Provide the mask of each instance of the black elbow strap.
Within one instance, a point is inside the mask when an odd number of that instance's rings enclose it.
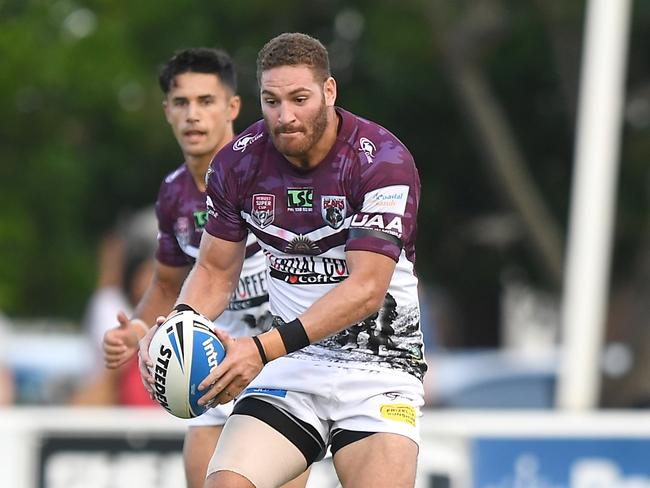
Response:
[[[281,325],[277,329],[283,342],[287,354],[303,348],[309,345],[310,341],[303,325],[300,320],[297,318],[292,321]]]

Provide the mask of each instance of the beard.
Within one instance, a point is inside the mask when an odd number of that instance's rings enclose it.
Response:
[[[279,152],[285,156],[303,160],[306,159],[307,154],[321,138],[326,129],[328,121],[327,107],[323,98],[323,102],[316,113],[299,126],[286,126],[278,125],[274,129],[265,116],[265,123],[271,135],[274,145]],[[280,135],[287,132],[296,132],[303,135],[297,140],[288,141],[282,138]]]

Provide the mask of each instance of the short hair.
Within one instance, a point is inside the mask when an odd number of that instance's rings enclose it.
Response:
[[[266,43],[258,53],[257,62],[257,80],[260,84],[262,72],[276,67],[287,66],[305,65],[311,68],[317,78],[323,82],[331,76],[328,51],[320,41],[306,34],[300,33],[284,33],[275,37]]]
[[[190,72],[195,73],[199,73],[212,74],[216,75],[225,86],[231,89],[233,93],[237,93],[237,80],[235,68],[231,57],[224,51],[220,49],[204,48],[190,48],[177,51],[160,69],[158,79],[160,87],[164,94],[169,93],[175,78],[178,75]]]

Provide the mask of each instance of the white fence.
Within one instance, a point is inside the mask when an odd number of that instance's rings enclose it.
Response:
[[[422,441],[416,488],[520,487],[627,488],[650,488],[650,412],[602,412],[591,414],[559,414],[551,412],[476,412],[428,411],[422,419]],[[162,410],[39,408],[0,409],[0,488],[180,488],[184,486],[180,449],[185,425]],[[328,488],[336,485],[331,466],[326,463],[318,466],[310,483],[311,488]]]

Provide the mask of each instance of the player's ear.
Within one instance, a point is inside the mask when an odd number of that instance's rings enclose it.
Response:
[[[171,123],[170,116],[170,112],[169,105],[167,99],[163,99],[162,104],[163,109],[166,119],[169,123]]]
[[[330,77],[325,80],[323,89],[324,91],[325,102],[326,106],[334,106],[336,101],[337,93],[337,87],[336,82],[334,78],[330,76]]]
[[[241,99],[238,95],[234,95],[229,99],[228,106],[228,120],[233,121],[237,118],[240,112],[241,106]]]

